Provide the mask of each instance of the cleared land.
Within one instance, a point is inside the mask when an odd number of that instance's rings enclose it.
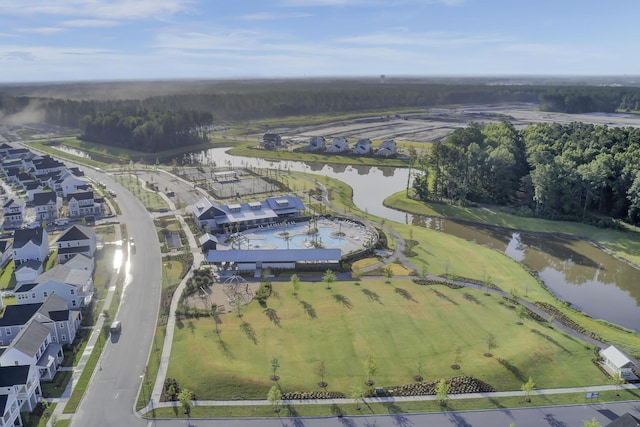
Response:
[[[242,318],[231,312],[220,316],[220,334],[215,333],[216,325],[212,318],[186,320],[176,331],[174,342],[182,351],[172,353],[168,376],[179,379],[181,386],[191,388],[200,399],[265,398],[270,385],[271,359],[274,355],[280,360],[279,383],[284,391],[318,390],[319,377],[315,373],[321,360],[326,362],[328,389],[348,393],[351,386],[363,384],[366,379],[364,361],[369,354],[377,361],[378,369],[373,378],[377,386],[390,386],[413,382],[412,377],[418,373],[418,363],[422,361],[424,380],[460,375],[474,376],[501,390],[519,389],[531,374],[540,388],[590,385],[604,382],[604,376],[591,361],[594,352],[582,342],[527,318],[521,326],[514,311],[500,298],[469,289],[454,290],[440,286],[419,286],[408,280],[393,279],[389,285],[381,279],[369,279],[361,282],[336,282],[329,291],[323,283],[303,283],[298,295],[294,297],[289,282],[274,283],[274,295],[268,299],[266,309],[255,302],[241,309]],[[498,347],[491,350],[495,357],[486,357],[488,332],[496,336]],[[450,369],[455,362],[461,366],[460,370]]]

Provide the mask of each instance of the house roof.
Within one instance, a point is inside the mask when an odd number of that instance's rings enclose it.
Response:
[[[618,368],[627,367],[632,363],[630,359],[614,346],[613,345],[608,347],[600,352],[601,356],[607,359],[612,363]]]
[[[37,283],[31,283],[27,284],[24,284],[22,285],[18,288],[14,290],[14,293],[18,293],[27,292],[34,288],[36,285],[37,287]]]
[[[199,237],[199,243],[202,245],[208,242],[211,242],[218,243],[218,239],[213,235],[209,233],[205,233]]]
[[[57,199],[56,193],[52,191],[46,192],[38,192],[33,194],[33,203],[35,206],[39,206],[52,203],[55,204]]]
[[[55,321],[60,321],[67,320],[69,316],[69,312],[67,303],[64,299],[52,293],[43,303],[20,304],[8,305],[5,309],[4,315],[0,319],[0,327],[10,326],[25,325],[37,312]],[[63,315],[64,311],[67,314]]]
[[[88,283],[92,273],[91,271],[80,269],[75,269],[70,267],[66,265],[57,265],[49,270],[41,274],[36,280],[37,284],[41,284],[48,280],[51,280],[75,286],[83,286]]]
[[[22,206],[22,203],[11,198],[12,199],[7,200],[7,201],[3,206],[3,208],[8,208],[12,206],[12,205],[21,206]]]
[[[30,259],[23,262],[17,267],[15,271],[17,272],[26,269],[31,269],[36,271],[40,269],[42,267],[42,263],[41,261],[33,260]]]
[[[78,269],[83,269],[87,270],[93,267],[93,259],[81,253],[77,253],[63,264],[71,268]]]
[[[341,259],[341,249],[287,249],[253,249],[251,250],[213,250],[209,251],[206,258],[208,262],[229,262],[244,263],[267,262],[285,262],[308,261],[337,261]]]
[[[640,419],[634,416],[629,413],[626,413],[614,420],[610,423],[605,425],[605,427],[636,427],[640,426]]]
[[[0,320],[0,327],[23,325],[27,323],[43,304],[44,303],[35,303],[31,304],[23,304],[7,305],[3,316]]]
[[[49,329],[47,327],[36,321],[30,321],[18,334],[9,346],[9,348],[14,348],[31,357],[35,356],[39,348],[50,333]]]
[[[5,252],[6,251],[11,249],[12,245],[11,246],[11,241],[7,240],[0,240],[0,254]]]
[[[62,242],[82,240],[86,240],[91,238],[95,238],[95,231],[91,228],[87,226],[76,224],[69,228],[59,236],[56,242]]]
[[[72,254],[88,252],[90,248],[89,246],[72,246],[74,247],[69,247],[59,248],[58,250],[58,254]]]
[[[76,192],[68,194],[66,198],[68,202],[69,201],[73,199],[78,200],[90,200],[94,199],[94,195],[93,191],[79,191],[81,192]]]
[[[40,246],[43,242],[43,239],[45,232],[41,226],[39,226],[32,229],[27,228],[23,229],[19,229],[15,230],[14,234],[14,238],[13,245],[14,249],[18,249],[23,247],[29,242],[33,242],[36,246]]]
[[[19,365],[17,366],[8,366],[0,367],[0,387],[13,387],[11,386],[26,384],[28,380],[30,365]]]
[[[6,411],[6,407],[8,400],[8,395],[0,395],[0,414],[4,415]]]

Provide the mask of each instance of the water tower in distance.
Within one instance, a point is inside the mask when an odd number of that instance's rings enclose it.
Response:
[[[385,74],[381,74],[380,77],[380,83],[383,84],[385,83],[385,78],[386,78]]]

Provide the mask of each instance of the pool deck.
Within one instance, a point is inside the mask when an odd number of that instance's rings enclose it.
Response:
[[[288,223],[286,226],[282,224],[275,224],[247,230],[239,234],[239,240],[230,240],[223,236],[219,236],[218,250],[227,250],[232,249],[233,244],[237,250],[239,243],[239,248],[244,250],[261,249],[278,249],[277,243],[260,243],[267,238],[261,234],[256,234],[256,230],[261,232],[265,230],[272,231],[274,236],[281,238],[284,243],[285,239],[277,234],[287,231],[290,237],[302,235],[306,235],[309,222]],[[375,234],[364,226],[352,221],[344,219],[336,219],[332,221],[323,218],[317,221],[317,228],[328,228],[332,229],[331,235],[341,232],[345,235],[338,236],[345,241],[340,245],[332,245],[324,244],[323,246],[327,248],[338,248],[342,250],[343,255],[363,249],[366,243]],[[305,239],[297,245],[291,244],[291,248],[301,249],[308,248],[313,248],[310,235],[309,239]]]

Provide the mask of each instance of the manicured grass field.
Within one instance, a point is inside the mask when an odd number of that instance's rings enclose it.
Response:
[[[194,391],[199,399],[265,398],[271,383],[270,361],[275,355],[281,364],[277,372],[283,391],[317,390],[320,379],[315,372],[320,361],[324,361],[328,372],[326,379],[329,390],[341,391],[348,395],[350,387],[363,384],[366,379],[364,363],[368,354],[375,358],[379,369],[373,378],[377,385],[390,386],[412,382],[419,362],[423,365],[422,374],[426,380],[459,375],[473,376],[491,384],[499,390],[518,390],[531,374],[539,388],[592,385],[606,382],[606,377],[592,364],[593,350],[584,343],[532,320],[524,320],[524,325],[517,325],[515,311],[500,298],[469,289],[454,290],[440,286],[419,286],[408,280],[392,279],[391,284],[385,284],[383,279],[364,279],[357,286],[352,282],[335,282],[329,291],[323,283],[303,283],[297,296],[293,297],[290,283],[274,282],[274,295],[267,300],[267,309],[254,302],[241,309],[242,318],[231,312],[221,316],[220,335],[215,334],[214,319],[187,319],[176,330],[168,377],[177,378],[181,385]],[[487,350],[486,338],[489,333],[495,334],[499,346],[491,351],[495,357],[484,357]],[[450,369],[455,362],[461,366],[460,370]]]

